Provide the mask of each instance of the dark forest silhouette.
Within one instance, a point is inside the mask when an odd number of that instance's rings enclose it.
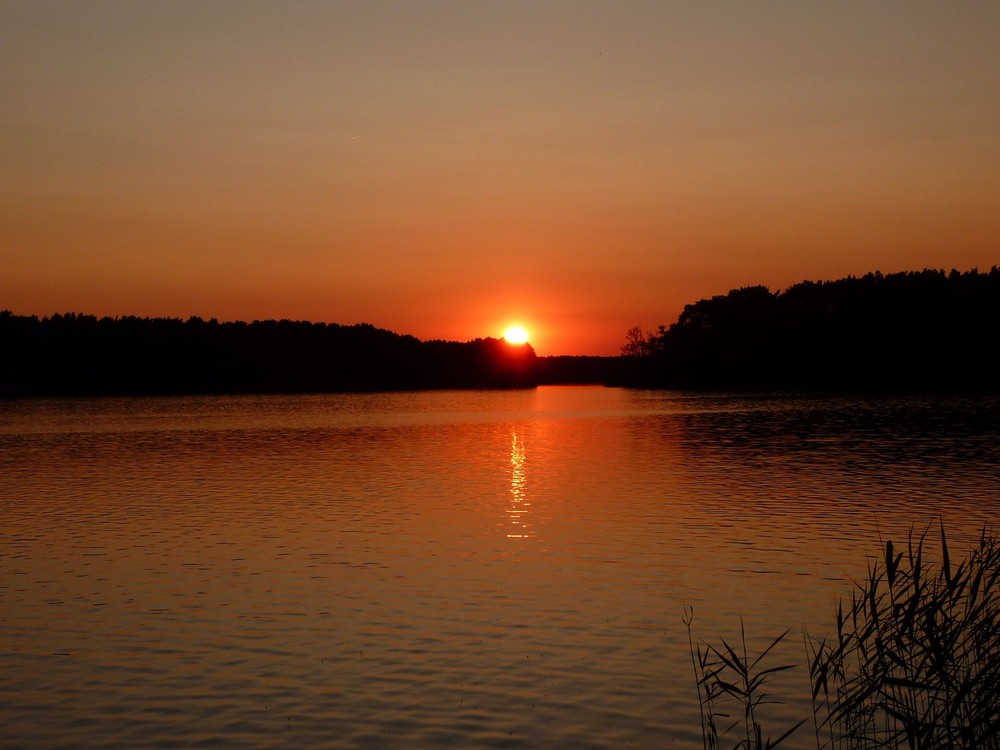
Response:
[[[453,388],[500,388],[534,386],[535,351],[528,345],[514,345],[490,337],[469,342],[423,341],[365,324],[348,326],[292,321],[219,322],[215,320],[123,317],[117,318],[70,314],[47,317],[17,316],[7,311],[0,313],[0,335],[6,363],[0,371],[0,396],[359,391]]]
[[[774,294],[763,286],[745,287],[686,306],[676,323],[652,333],[635,327],[628,332],[619,384],[661,388],[857,391],[1000,391],[1000,269],[994,267],[987,273],[930,270],[889,274],[874,273],[827,282],[803,282]]]
[[[828,282],[803,282],[774,294],[764,286],[747,287],[687,305],[676,322],[655,332],[631,328],[621,357],[536,356],[532,347],[489,338],[467,342],[425,341],[365,324],[347,326],[294,321],[219,322],[215,320],[93,316],[72,313],[41,318],[0,311],[0,396],[314,392],[527,387],[542,384],[603,384],[656,388],[755,390],[1000,392],[1000,268],[985,273],[929,270],[885,275],[875,273]]]

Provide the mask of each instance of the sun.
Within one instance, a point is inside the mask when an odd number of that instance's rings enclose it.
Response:
[[[528,333],[523,327],[516,325],[507,328],[503,335],[504,340],[512,344],[524,344],[528,342],[529,337]]]

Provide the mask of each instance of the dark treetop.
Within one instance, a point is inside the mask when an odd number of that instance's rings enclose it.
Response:
[[[740,389],[852,391],[1000,391],[1000,269],[993,267],[988,273],[929,270],[883,275],[879,272],[827,282],[804,282],[773,294],[764,286],[746,287],[688,305],[675,323],[654,333],[631,329],[619,383],[649,387]]]
[[[280,392],[365,391],[406,389],[519,387],[533,385],[533,365],[537,357],[531,347],[488,338],[464,343],[420,340],[363,324],[348,326],[289,321],[228,322],[133,317],[105,318],[77,314],[55,315],[41,319],[0,312],[0,337],[5,363],[0,370],[0,396]]]
[[[985,273],[929,270],[885,275],[875,273],[828,282],[804,282],[774,293],[761,286],[742,288],[688,305],[675,323],[654,333],[632,328],[621,357],[537,357],[530,345],[514,345],[490,337],[467,342],[423,341],[365,324],[348,326],[290,321],[227,322],[134,317],[104,318],[70,313],[43,318],[0,312],[0,396],[363,391],[412,389],[529,387],[537,384],[594,383],[659,388],[913,392],[1000,392],[1000,268]]]

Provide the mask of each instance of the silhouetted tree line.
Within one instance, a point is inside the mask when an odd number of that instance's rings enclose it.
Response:
[[[653,333],[635,327],[627,333],[619,384],[671,388],[866,391],[999,391],[1000,379],[1000,269],[994,267],[988,273],[931,270],[883,275],[879,272],[827,282],[803,282],[776,293],[762,286],[745,287],[686,306],[676,322]]]
[[[620,357],[596,356],[556,355],[537,358],[534,368],[536,385],[579,385],[611,383],[617,379],[622,360]]]
[[[0,396],[362,391],[417,389],[530,387],[537,384],[588,383],[663,388],[786,390],[1000,391],[1000,268],[986,273],[930,270],[884,275],[878,272],[829,282],[803,282],[774,294],[764,286],[746,287],[688,305],[675,323],[654,332],[637,327],[628,330],[622,357],[537,357],[529,345],[517,346],[490,337],[467,342],[423,341],[366,324],[348,326],[294,321],[219,322],[215,320],[94,316],[71,313],[42,318],[0,312]]]
[[[168,318],[104,317],[69,313],[42,318],[0,312],[0,342],[4,358],[0,370],[0,396],[359,391],[453,388],[499,388],[533,386],[535,353],[529,345],[515,346],[490,337],[469,342],[423,341],[365,324],[347,326],[293,321],[221,322],[193,317],[186,320]]]

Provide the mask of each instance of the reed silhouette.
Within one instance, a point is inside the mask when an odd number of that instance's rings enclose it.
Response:
[[[779,702],[768,692],[771,680],[778,673],[795,667],[795,665],[764,666],[764,660],[785,637],[789,631],[778,636],[758,655],[751,657],[748,653],[745,630],[741,620],[740,639],[735,648],[722,638],[720,645],[695,642],[692,634],[693,608],[685,612],[684,622],[688,629],[689,647],[697,681],[704,750],[720,750],[723,740],[737,739],[733,747],[742,750],[767,750],[777,747],[805,723],[805,719],[786,729],[777,739],[765,738],[759,714],[760,708],[766,704]]]
[[[805,635],[812,694],[814,736],[817,750],[980,748],[986,750],[1000,749],[1000,541],[994,531],[985,528],[967,558],[954,565],[942,524],[940,531],[940,564],[929,563],[925,554],[926,531],[915,539],[912,532],[904,551],[897,551],[891,540],[884,543],[880,559],[870,564],[866,578],[856,583],[848,606],[837,607],[834,634],[818,638]],[[805,718],[772,741],[764,735],[756,710],[766,701],[769,679],[793,666],[764,667],[761,660],[788,635],[783,633],[758,657],[749,659],[741,626],[741,648],[695,642],[692,634],[692,611],[685,615],[701,706],[704,748],[714,750],[735,739],[734,747],[751,750],[776,747],[809,719]],[[734,712],[743,719],[723,723]]]

